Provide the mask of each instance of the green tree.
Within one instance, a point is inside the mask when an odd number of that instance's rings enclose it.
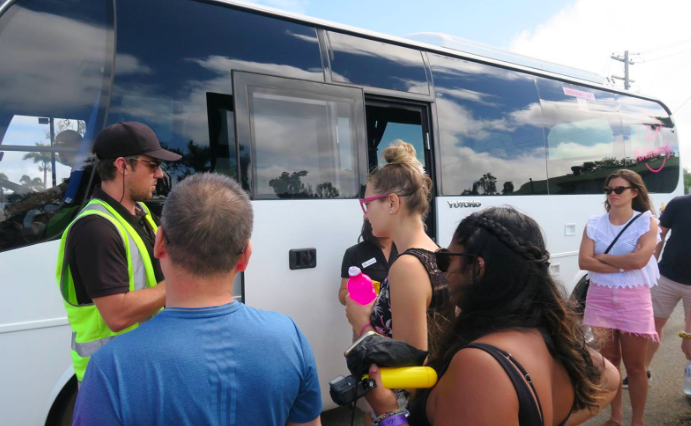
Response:
[[[338,198],[340,193],[338,189],[334,187],[331,182],[325,182],[322,184],[317,185],[316,190],[315,198]]]
[[[45,187],[40,178],[33,178],[33,179],[27,175],[23,175],[20,179],[20,184],[28,188],[33,189],[39,191],[43,190]]]
[[[496,185],[497,178],[490,173],[486,173],[476,182],[479,187],[483,189],[483,195],[492,195],[497,192]]]
[[[510,194],[514,192],[514,184],[511,182],[513,181],[508,181],[504,183],[503,186],[502,194],[507,195],[505,194]]]
[[[684,168],[684,192],[685,194],[689,194],[689,189],[691,186],[691,173],[688,168]]]
[[[39,164],[38,169],[44,173],[43,186],[44,188],[47,187],[47,173],[52,170],[52,158],[50,152],[32,152],[24,155],[23,159],[26,160],[30,159],[33,160],[34,164]],[[35,146],[40,147],[46,147],[49,145],[44,145],[36,141]]]
[[[309,173],[305,170],[298,172],[294,172],[290,174],[287,172],[282,172],[281,176],[269,180],[269,185],[273,188],[275,193],[280,198],[298,199],[303,198],[313,198],[313,191],[311,185],[302,183],[301,179]],[[325,188],[328,193],[328,188]]]

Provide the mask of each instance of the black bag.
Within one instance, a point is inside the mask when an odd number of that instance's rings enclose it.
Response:
[[[575,301],[576,305],[575,309],[578,314],[583,314],[585,309],[587,293],[589,288],[590,282],[587,274],[584,280],[578,283],[574,289],[572,293],[572,297]],[[608,247],[603,254],[608,254],[620,237],[630,225],[640,217],[643,213],[639,213],[639,214],[629,221],[619,233]]]
[[[428,353],[418,349],[404,342],[381,336],[377,334],[373,334],[362,341],[347,355],[347,366],[351,373],[356,377],[360,377],[368,373],[370,365],[375,364],[382,367],[395,367],[418,366],[422,366]]]

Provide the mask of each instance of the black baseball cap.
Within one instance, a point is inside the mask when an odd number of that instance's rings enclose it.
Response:
[[[105,128],[100,132],[95,141],[93,150],[99,160],[115,159],[121,157],[127,157],[137,155],[146,155],[164,161],[177,161],[181,159],[181,155],[168,151],[162,148],[153,130],[145,124],[136,122],[119,122]]]

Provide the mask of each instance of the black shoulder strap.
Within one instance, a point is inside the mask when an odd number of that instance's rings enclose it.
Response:
[[[540,401],[529,374],[525,370],[520,363],[513,358],[512,355],[500,349],[488,344],[480,343],[472,343],[462,348],[475,348],[485,351],[497,360],[506,372],[512,382],[517,393],[519,404],[519,426],[544,426],[544,420],[543,413]],[[529,385],[530,389],[526,385],[526,381]]]
[[[630,220],[618,234],[609,246],[605,251],[604,254],[608,254],[609,252],[621,236],[631,224],[639,218],[643,213],[640,213]]]

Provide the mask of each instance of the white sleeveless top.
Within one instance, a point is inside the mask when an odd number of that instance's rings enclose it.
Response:
[[[653,255],[646,265],[641,269],[615,273],[606,273],[588,272],[589,279],[594,283],[611,288],[633,287],[645,285],[651,288],[656,285],[659,277],[658,263]],[[595,242],[594,254],[603,254],[607,248],[626,224],[617,226],[610,224],[609,213],[603,215],[590,217],[586,226],[587,236]],[[646,211],[632,224],[626,230],[617,241],[608,254],[615,255],[623,255],[633,253],[638,243],[639,238],[650,230],[651,222],[655,219],[650,211]],[[658,227],[657,243],[661,242],[660,231]],[[633,219],[639,212],[634,211],[634,215],[629,220]]]

